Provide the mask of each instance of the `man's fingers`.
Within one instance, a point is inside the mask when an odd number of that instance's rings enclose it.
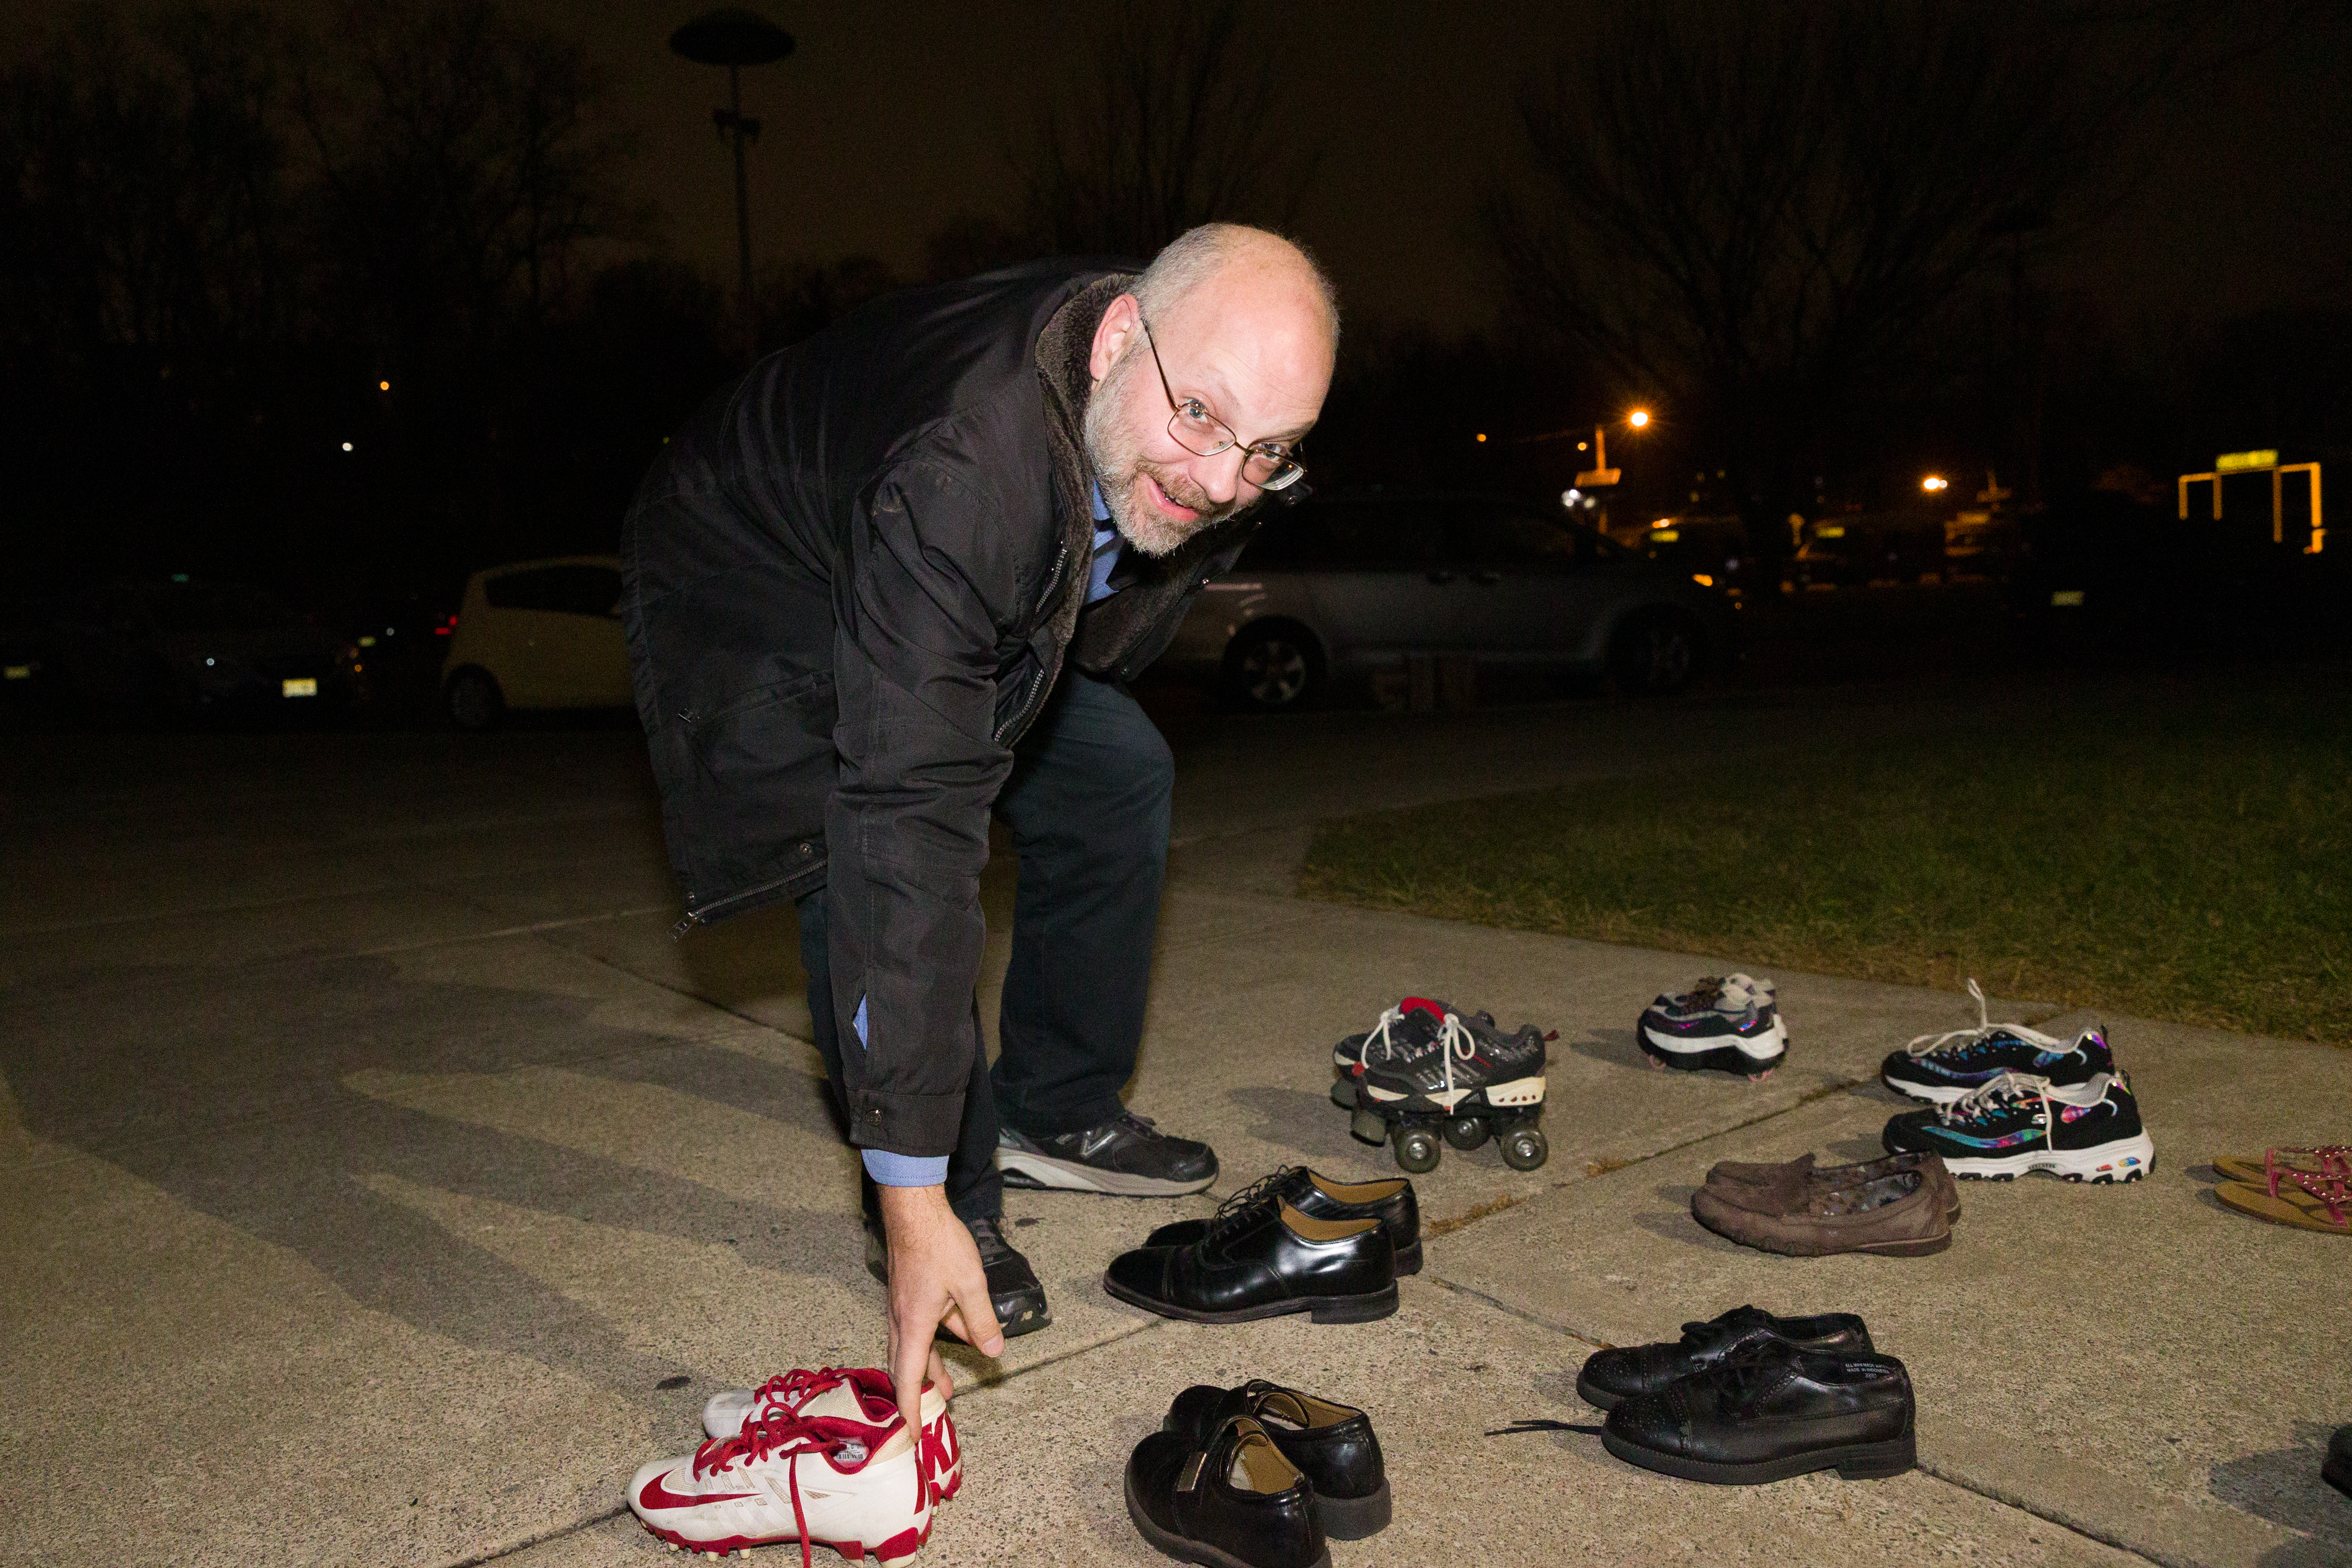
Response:
[[[943,1401],[953,1398],[954,1384],[935,1342],[930,1350],[928,1371],[929,1379]]]
[[[961,1336],[983,1354],[993,1357],[1003,1354],[1004,1341],[983,1278],[976,1281],[979,1288],[975,1290],[970,1282],[952,1292],[954,1304],[950,1313],[961,1318]]]
[[[921,1388],[929,1363],[937,1361],[936,1352],[930,1349],[929,1331],[907,1331],[894,1318],[891,1326],[891,1373],[898,1406],[910,1432],[920,1433]]]

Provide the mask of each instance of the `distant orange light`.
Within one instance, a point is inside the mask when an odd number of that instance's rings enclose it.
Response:
[[[388,380],[380,380],[379,384],[379,390],[388,392],[390,388],[390,384]]]
[[[1635,409],[1628,416],[1628,423],[1634,428],[1643,428],[1650,421],[1651,416],[1646,410]]]
[[[1923,491],[1931,492],[1941,491],[1948,487],[1948,481],[1939,476],[1930,475],[1922,479],[1921,485]]]
[[[1479,443],[1486,443],[1488,438],[1486,433],[1477,433],[1475,439]]]

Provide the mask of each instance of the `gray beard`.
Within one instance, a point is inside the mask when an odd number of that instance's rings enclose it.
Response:
[[[1130,438],[1119,416],[1137,375],[1140,352],[1130,349],[1091,392],[1081,426],[1085,449],[1118,533],[1124,542],[1148,557],[1163,558],[1172,553],[1195,534],[1232,515],[1238,508],[1232,503],[1218,507],[1187,480],[1142,458],[1141,446]],[[1197,511],[1189,522],[1169,518],[1140,493],[1146,471],[1172,500]]]

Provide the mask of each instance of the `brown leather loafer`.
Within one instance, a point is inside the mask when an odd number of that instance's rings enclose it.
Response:
[[[1692,1199],[1692,1214],[1703,1226],[1729,1239],[1766,1251],[1792,1256],[1823,1256],[1852,1251],[1893,1256],[1920,1256],[1938,1252],[1950,1246],[1951,1227],[1945,1194],[1926,1170],[1900,1169],[1853,1185],[1807,1189],[1801,1202],[1775,1214],[1736,1204],[1717,1187],[1701,1187]]]
[[[1961,1214],[1957,1184],[1938,1155],[1911,1152],[1862,1163],[1835,1166],[1817,1166],[1811,1152],[1780,1165],[1720,1162],[1708,1172],[1706,1184],[1717,1196],[1736,1205],[1769,1214],[1789,1214],[1802,1207],[1815,1193],[1863,1185],[1900,1171],[1916,1170],[1925,1173],[1945,1195],[1948,1218],[1956,1222]]]

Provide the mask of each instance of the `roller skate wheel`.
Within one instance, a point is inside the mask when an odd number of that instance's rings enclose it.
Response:
[[[1505,1163],[1514,1170],[1529,1171],[1541,1167],[1549,1158],[1548,1142],[1541,1131],[1534,1127],[1520,1127],[1504,1135],[1499,1145]]]
[[[1355,1085],[1351,1078],[1334,1080],[1330,1091],[1330,1098],[1333,1103],[1340,1109],[1353,1110],[1356,1101]]]
[[[1350,1124],[1350,1133],[1357,1139],[1367,1143],[1377,1144],[1388,1142],[1390,1135],[1390,1124],[1376,1112],[1363,1108],[1354,1110]]]
[[[1477,1148],[1488,1141],[1493,1130],[1486,1118],[1465,1115],[1450,1119],[1443,1125],[1442,1133],[1446,1142],[1457,1150],[1467,1152]]]
[[[1399,1123],[1392,1140],[1395,1161],[1400,1168],[1412,1174],[1425,1173],[1437,1166],[1443,1155],[1438,1136],[1426,1128],[1410,1126]]]

